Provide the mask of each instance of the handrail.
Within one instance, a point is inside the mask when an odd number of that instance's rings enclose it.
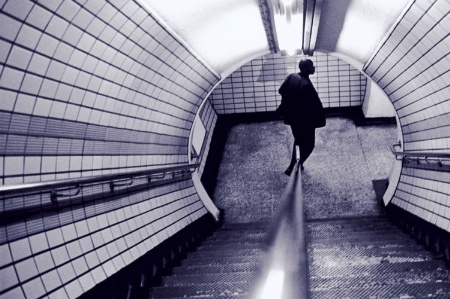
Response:
[[[15,194],[21,194],[36,191],[54,190],[67,187],[79,188],[83,186],[103,182],[109,182],[111,191],[114,191],[114,187],[120,185],[116,181],[129,179],[132,183],[125,184],[129,186],[133,183],[133,179],[146,177],[149,183],[154,178],[160,179],[163,178],[168,174],[176,175],[191,172],[200,166],[197,164],[182,164],[184,165],[147,170],[103,175],[60,180],[12,185],[0,186],[0,197],[3,196]]]
[[[298,145],[296,148],[296,157],[297,161],[290,177],[286,188],[282,197],[282,201],[268,234],[266,241],[267,248],[264,263],[260,275],[260,280],[256,286],[254,299],[270,298],[273,299],[310,299],[308,264],[305,223],[300,166],[300,151]],[[274,293],[278,286],[278,293]]]
[[[423,160],[427,162],[430,160],[437,160],[440,165],[442,166],[442,160],[450,160],[450,153],[427,152],[402,151],[397,151],[396,152],[395,147],[400,147],[402,143],[398,142],[393,144],[390,147],[392,154],[394,154],[396,160],[401,160],[405,159],[408,160],[412,160],[414,159],[418,161]]]
[[[185,164],[174,166],[155,169],[77,178],[15,185],[3,186],[0,187],[0,202],[3,206],[3,210],[0,213],[0,223],[2,225],[45,212],[56,211],[61,208],[92,204],[99,200],[112,200],[118,196],[126,192],[136,192],[145,188],[149,188],[171,183],[183,178],[186,174],[195,172],[200,164]],[[104,196],[107,192],[112,196]],[[172,177],[166,178],[167,175]]]

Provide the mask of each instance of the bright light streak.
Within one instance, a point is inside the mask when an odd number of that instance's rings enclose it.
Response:
[[[257,299],[281,299],[284,281],[284,272],[285,271],[272,269],[268,274],[268,276],[264,286],[260,295]]]
[[[285,6],[290,5],[292,4],[293,0],[282,0],[282,2]]]

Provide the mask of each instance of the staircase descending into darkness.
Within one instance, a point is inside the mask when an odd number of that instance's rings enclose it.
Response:
[[[318,299],[355,299],[378,298],[382,299],[397,298],[450,298],[450,273],[444,260],[438,258],[437,254],[427,250],[399,228],[390,222],[383,216],[366,216],[368,217],[312,220],[306,222],[308,247],[310,288],[311,298]],[[264,240],[267,227],[267,223],[243,223],[239,224],[225,224],[199,246],[196,251],[189,253],[186,259],[182,261],[180,266],[174,268],[170,276],[163,277],[161,285],[153,288],[151,298],[229,298],[237,299],[248,298],[255,278],[264,252]]]

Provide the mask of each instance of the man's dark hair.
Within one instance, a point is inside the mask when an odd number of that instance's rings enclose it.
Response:
[[[304,69],[310,66],[313,65],[313,61],[309,59],[303,59],[299,61],[299,68],[301,72],[303,72],[306,70]]]

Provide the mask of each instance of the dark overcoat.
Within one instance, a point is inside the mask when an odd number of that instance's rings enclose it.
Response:
[[[289,74],[279,89],[279,93],[282,97],[282,106],[278,111],[284,119],[285,123],[295,127],[314,128],[324,127],[326,124],[324,109],[319,97],[313,85],[308,77],[304,76],[300,73]]]

